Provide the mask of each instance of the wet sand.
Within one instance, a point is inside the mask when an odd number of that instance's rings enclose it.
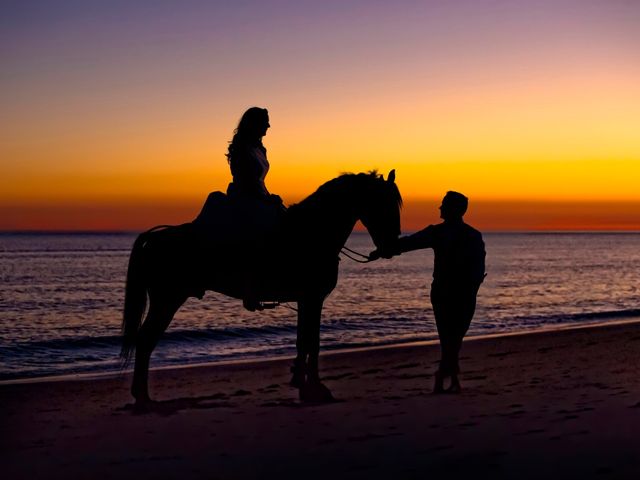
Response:
[[[152,412],[140,414],[132,409],[128,390],[131,377],[0,385],[2,478],[200,478],[215,479],[272,478],[457,478],[473,476],[480,478],[640,478],[640,322],[612,325],[465,341],[461,363],[463,390],[461,395],[431,395],[433,374],[439,354],[438,345],[415,345],[344,353],[322,354],[321,373],[339,402],[325,405],[300,405],[296,391],[288,386],[290,360],[281,360],[152,371],[151,394],[160,402]]]

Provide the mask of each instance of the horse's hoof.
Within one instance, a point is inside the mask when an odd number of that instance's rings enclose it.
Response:
[[[325,385],[317,381],[315,382],[306,382],[300,387],[299,392],[300,401],[304,403],[328,403],[335,402],[336,400],[329,389]]]
[[[300,389],[304,386],[305,382],[305,374],[303,373],[294,373],[290,381],[290,386],[295,388]]]
[[[292,374],[290,382],[290,386],[298,389],[302,388],[306,381],[306,367],[303,363],[296,361],[292,366],[290,370]]]
[[[143,400],[138,398],[133,405],[133,412],[136,414],[140,414],[147,413],[153,410],[153,406],[157,403],[148,397]]]
[[[460,394],[462,393],[462,389],[460,384],[452,384],[446,391],[446,393],[451,394]]]
[[[154,403],[149,394],[148,389],[144,388],[136,388],[135,386],[131,388],[131,393],[134,399],[134,409],[142,409],[149,406]]]

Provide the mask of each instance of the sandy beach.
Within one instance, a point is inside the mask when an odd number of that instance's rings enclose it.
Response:
[[[432,376],[439,354],[438,345],[413,345],[361,351],[322,354],[321,373],[339,402],[322,405],[300,405],[296,391],[288,386],[290,360],[281,360],[156,370],[151,375],[151,394],[160,402],[152,413],[134,413],[128,391],[130,376],[0,385],[1,428],[0,453],[4,478],[226,478],[456,478],[472,475],[487,478],[640,478],[640,322],[467,340],[461,356],[463,391],[461,395],[431,395]]]

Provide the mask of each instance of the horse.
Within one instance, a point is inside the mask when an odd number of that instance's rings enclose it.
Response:
[[[395,182],[395,170],[391,171],[386,179],[375,171],[365,173],[346,173],[325,183],[307,198],[291,206],[282,214],[279,223],[267,237],[256,240],[255,236],[243,239],[234,238],[227,233],[203,232],[195,222],[173,227],[152,229],[139,235],[134,242],[128,265],[122,326],[122,359],[126,365],[135,352],[134,370],[131,391],[137,405],[150,404],[148,375],[151,353],[178,310],[189,297],[202,297],[206,289],[241,299],[245,294],[247,278],[251,278],[252,290],[262,302],[297,302],[297,323],[296,356],[293,363],[291,385],[298,388],[301,401],[329,401],[333,399],[330,391],[320,380],[318,362],[320,346],[320,324],[323,302],[337,285],[339,255],[358,220],[362,222],[379,251],[387,251],[400,234],[400,211],[403,201]],[[141,323],[146,309],[145,321]]]

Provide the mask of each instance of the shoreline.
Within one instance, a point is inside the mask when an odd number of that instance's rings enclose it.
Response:
[[[605,328],[621,325],[640,324],[640,318],[605,321],[596,320],[592,323],[572,324],[560,324],[533,328],[529,330],[473,335],[465,336],[464,343],[527,335],[541,335],[558,331]],[[115,380],[132,374],[132,368],[130,367],[125,370],[98,372],[89,372],[0,380],[0,386],[20,385],[59,382],[81,382],[97,380]],[[187,369],[226,367],[237,365],[259,365],[263,363],[280,362],[291,362],[293,355],[279,355],[273,356],[242,358],[216,361],[169,365],[152,367],[149,371],[167,371]],[[435,338],[428,340],[423,340],[363,346],[340,348],[321,350],[321,359],[329,356],[392,349],[415,348],[439,345],[439,340]]]

